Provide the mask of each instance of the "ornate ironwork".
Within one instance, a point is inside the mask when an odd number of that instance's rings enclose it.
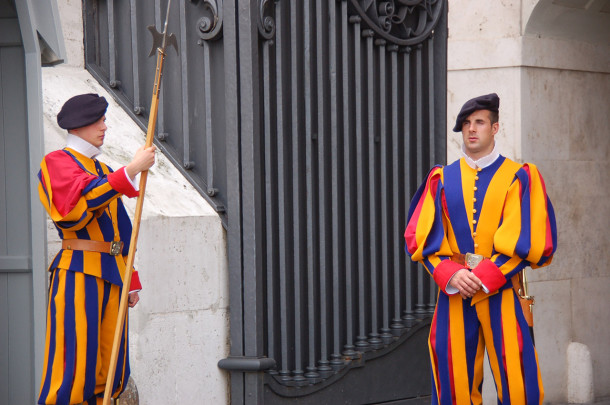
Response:
[[[374,31],[376,35],[392,43],[404,46],[417,44],[422,42],[430,37],[442,14],[442,9],[445,2],[441,0],[350,0],[353,9],[362,19],[368,27]]]
[[[274,0],[259,0],[259,17],[258,26],[259,32],[262,37],[266,39],[271,39],[275,34],[275,29],[276,29],[274,13],[275,7],[273,7]]]
[[[202,40],[215,40],[221,37],[222,33],[223,18],[222,9],[222,1],[210,0],[192,0],[190,1],[196,4],[202,1],[202,7],[204,14],[197,22],[197,33]]]

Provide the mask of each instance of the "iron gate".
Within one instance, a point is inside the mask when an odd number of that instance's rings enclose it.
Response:
[[[231,327],[231,356],[218,364],[231,372],[232,404],[342,403],[351,404],[415,400],[430,393],[426,340],[427,328],[435,301],[435,288],[425,273],[407,260],[402,237],[410,198],[432,164],[445,161],[445,144],[447,3],[442,0],[198,0],[172,4],[170,25],[179,37],[180,58],[167,58],[163,88],[156,143],[221,214],[228,233]],[[144,129],[147,114],[143,91],[152,87],[152,73],[144,45],[145,26],[154,20],[159,30],[166,1],[155,0],[150,8],[146,2],[86,0],[86,67],[109,88]]]

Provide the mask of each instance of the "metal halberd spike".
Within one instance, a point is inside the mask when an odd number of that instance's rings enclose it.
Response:
[[[165,36],[165,48],[163,45],[163,40],[164,34],[159,32],[153,24],[147,27],[151,33],[153,37],[153,41],[152,48],[148,56],[153,56],[159,48],[164,52],[167,45],[172,45],[175,49],[178,55],[178,46],[176,37],[173,33]]]
[[[166,16],[163,31],[163,33],[159,33],[155,26],[151,25],[147,27],[153,36],[153,43],[151,51],[149,54],[149,57],[155,54],[155,50],[160,49],[163,54],[168,44],[173,45],[178,55],[178,47],[176,37],[173,33],[171,34],[167,34],[167,28],[171,3],[171,0],[169,0],[167,6]]]

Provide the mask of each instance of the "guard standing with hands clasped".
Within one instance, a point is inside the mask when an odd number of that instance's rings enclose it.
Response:
[[[412,260],[422,263],[439,287],[438,299],[430,330],[429,345],[432,369],[432,404],[482,404],[483,358],[486,349],[497,391],[498,404],[542,404],[544,395],[536,350],[516,290],[519,274],[527,265],[536,268],[550,264],[556,248],[556,228],[554,211],[541,174],[534,164],[519,164],[499,154],[495,140],[498,129],[499,96],[494,93],[467,100],[458,115],[454,131],[463,133],[462,158],[445,167],[437,166],[432,169],[412,200],[405,234],[406,248]]]
[[[39,198],[57,229],[62,242],[62,248],[49,266],[50,277],[45,354],[38,404],[102,404],[119,307],[123,278],[126,271],[125,261],[129,248],[132,226],[121,199],[122,195],[133,198],[139,194],[135,177],[155,163],[155,146],[139,148],[130,163],[116,171],[94,158],[100,154],[106,133],[105,116],[108,104],[104,97],[94,94],[81,94],[66,101],[57,117],[58,126],[68,131],[66,148],[49,153],[43,158],[39,175]],[[116,398],[124,389],[130,374],[127,325],[126,321],[122,333],[118,363],[112,391]],[[138,292],[141,288],[137,272],[133,272],[129,289],[129,307],[135,306],[139,299]]]

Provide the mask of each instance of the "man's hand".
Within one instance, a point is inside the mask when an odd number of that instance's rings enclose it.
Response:
[[[139,295],[137,291],[133,291],[135,292],[130,292],[128,296],[128,303],[129,307],[134,307],[137,303],[139,300]]]
[[[155,162],[155,156],[156,146],[152,145],[152,146],[147,148],[143,146],[138,149],[135,154],[132,160],[125,168],[127,175],[133,180],[135,176],[143,171],[148,170]]]
[[[464,268],[457,271],[453,276],[449,282],[449,285],[457,289],[462,297],[464,299],[472,297],[475,293],[481,289],[482,284],[481,280],[470,271]]]

